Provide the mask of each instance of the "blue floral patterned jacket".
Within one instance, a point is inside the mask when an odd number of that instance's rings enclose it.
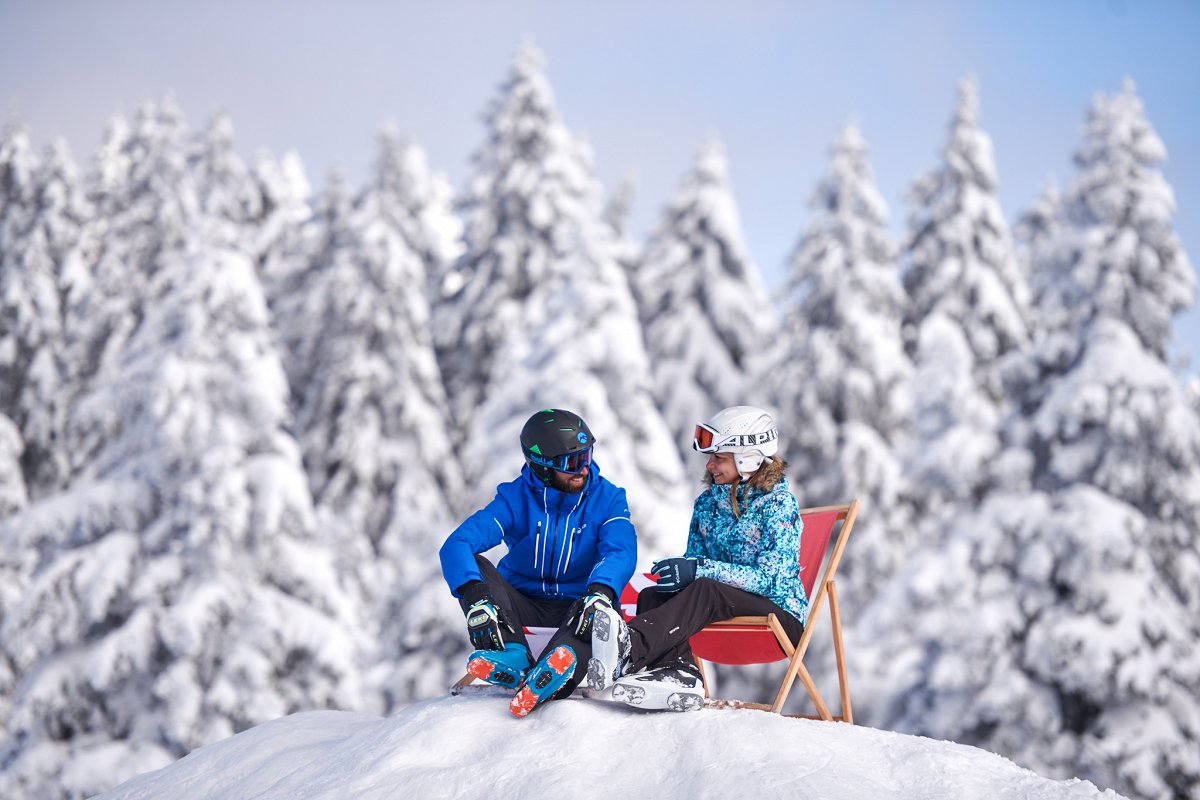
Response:
[[[706,577],[768,598],[804,623],[807,616],[808,602],[799,574],[799,548],[803,524],[796,499],[790,490],[787,480],[783,477],[768,493],[742,484],[737,488],[740,517],[735,519],[728,486],[714,485],[697,498],[694,505],[685,556],[704,560],[697,566],[697,577]]]

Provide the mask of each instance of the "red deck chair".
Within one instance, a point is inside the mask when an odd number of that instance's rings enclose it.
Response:
[[[799,642],[794,648],[774,615],[736,617],[712,624],[693,637],[690,642],[697,664],[704,674],[704,661],[730,665],[765,663],[788,660],[788,667],[771,705],[733,701],[710,701],[711,705],[755,708],[780,713],[797,677],[805,687],[817,711],[817,715],[796,715],[817,719],[853,722],[844,653],[840,610],[834,578],[858,511],[858,500],[844,505],[805,509],[800,512],[804,522],[800,555],[800,576],[809,600],[808,618]],[[834,717],[802,661],[827,598],[829,604],[833,641],[840,691],[841,715]],[[841,527],[832,551],[827,547],[839,520]],[[822,561],[826,562],[824,573],[816,580]]]

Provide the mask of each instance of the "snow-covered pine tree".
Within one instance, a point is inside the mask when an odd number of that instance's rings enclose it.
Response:
[[[69,471],[63,436],[66,409],[73,393],[63,366],[66,334],[64,306],[68,284],[80,272],[80,236],[87,212],[75,166],[63,141],[54,142],[40,161],[31,156],[27,137],[18,126],[11,126],[0,143],[0,292],[0,413],[8,414],[21,432],[25,447],[21,460],[24,483],[34,498],[59,490]]]
[[[26,507],[28,500],[20,465],[20,457],[24,448],[19,431],[9,418],[0,413],[0,526],[4,525],[7,519],[20,512]],[[18,554],[0,551],[0,625],[7,614],[7,609],[15,606],[22,594],[24,587],[24,574]],[[0,647],[0,722],[10,718],[12,700],[18,677],[16,666],[11,658]]]
[[[847,124],[835,142],[829,172],[816,186],[809,204],[813,214],[791,258],[789,301],[781,344],[772,355],[764,377],[780,415],[781,436],[794,488],[803,505],[824,505],[858,498],[862,503],[852,554],[841,567],[849,603],[861,603],[875,594],[870,588],[896,569],[907,549],[902,476],[895,454],[908,422],[911,367],[900,340],[903,295],[896,263],[895,249],[887,232],[887,206],[875,187],[869,164],[867,145],[855,124]]]
[[[1060,236],[1035,269],[1039,338],[1025,355],[1023,415],[1007,438],[1023,450],[1033,491],[992,494],[976,515],[960,520],[960,532],[943,551],[914,559],[914,571],[882,595],[868,629],[880,638],[881,678],[868,692],[869,723],[974,744],[999,752],[1045,775],[1084,777],[1136,797],[1195,797],[1200,790],[1200,423],[1166,361],[1172,316],[1193,302],[1195,276],[1172,228],[1174,198],[1159,169],[1166,150],[1146,119],[1131,82],[1115,97],[1098,96],[1089,113],[1084,140],[1075,157],[1078,173],[1063,200]]]
[[[373,172],[371,192],[380,202],[379,211],[388,224],[398,232],[423,261],[428,285],[426,300],[430,304],[440,296],[439,281],[462,251],[463,226],[453,206],[453,188],[444,174],[430,169],[424,150],[414,142],[400,137],[394,124],[389,123],[381,129],[377,138],[377,161]]]
[[[97,266],[107,291],[123,285],[129,297],[97,297],[96,312],[108,311],[106,342],[73,420],[87,435],[87,456],[70,491],[31,506],[0,527],[0,549],[16,555],[24,590],[0,615],[0,652],[17,680],[0,739],[0,794],[7,796],[83,796],[269,718],[301,709],[358,706],[364,619],[337,579],[333,555],[343,544],[317,528],[295,441],[287,433],[286,381],[269,334],[266,307],[252,265],[202,213],[184,161],[184,128],[178,112],[171,105],[143,107],[134,135],[115,137],[98,167],[97,198],[113,222]]]
[[[294,290],[288,282],[304,275],[315,243],[316,225],[312,224],[313,210],[311,199],[312,191],[299,155],[292,150],[277,160],[268,152],[259,152],[250,173],[256,195],[250,206],[257,212],[253,215],[252,228],[254,232],[251,249],[273,318],[280,297]]]
[[[997,197],[997,181],[990,137],[980,128],[977,84],[969,77],[958,84],[958,100],[940,165],[917,180],[911,190],[904,281],[909,297],[905,322],[906,344],[918,370],[914,388],[915,435],[904,460],[914,486],[913,499],[923,538],[944,538],[956,513],[975,506],[997,481],[990,473],[1001,444],[998,427],[1007,410],[999,363],[1028,342],[1029,290]]]
[[[1012,239],[997,198],[997,183],[991,139],[979,125],[978,87],[974,79],[968,78],[959,83],[957,104],[940,166],[920,177],[910,190],[909,239],[905,247],[904,285],[909,296],[905,319],[905,332],[910,352],[914,352],[920,324],[935,312],[941,312],[960,325],[976,359],[977,382],[993,399],[1002,396],[1002,388],[994,372],[996,359],[1028,342],[1029,291],[1014,253]]]
[[[450,445],[449,410],[432,345],[427,277],[454,255],[458,228],[449,206],[449,190],[443,178],[429,171],[422,150],[383,130],[370,186],[354,204],[335,180],[318,213],[320,247],[305,271],[291,282],[291,293],[281,296],[275,320],[289,345],[299,436],[314,497],[329,524],[341,526],[360,538],[370,555],[356,567],[363,594],[380,625],[381,661],[393,667],[385,688],[392,702],[406,702],[444,691],[465,654],[460,612],[441,583],[435,552],[455,518],[455,504],[462,490],[462,476]]]
[[[584,416],[597,437],[596,459],[609,479],[627,489],[645,557],[684,549],[688,505],[678,451],[652,398],[649,370],[635,305],[625,276],[614,258],[612,229],[602,220],[600,193],[589,149],[560,123],[536,48],[525,46],[518,53],[511,73],[486,115],[488,138],[474,156],[474,172],[461,204],[465,219],[466,251],[442,285],[449,292],[435,310],[435,341],[455,416],[457,449],[467,477],[471,505],[488,501],[496,484],[513,479],[522,463],[518,435],[528,415],[543,407],[568,407]]]
[[[25,447],[19,429],[7,416],[0,414],[0,521],[21,510],[26,506],[28,498],[23,476],[20,466],[20,458]],[[9,688],[0,681],[0,695],[4,695]],[[0,601],[0,617],[4,604]]]
[[[1050,252],[1061,238],[1061,196],[1057,182],[1052,178],[1047,178],[1034,202],[1019,215],[1013,226],[1013,236],[1015,253],[1022,276],[1030,290],[1031,301],[1039,292],[1033,280],[1043,280],[1050,276],[1036,270],[1036,265],[1046,263],[1051,256]],[[1031,342],[1039,337],[1044,322],[1034,306],[1028,319],[1028,337]],[[1010,378],[1006,373],[1005,356],[1000,363],[1002,382],[1011,393],[1013,388]],[[1020,351],[1014,351],[1013,363],[1019,362],[1023,355]]]
[[[257,191],[250,172],[236,150],[234,129],[230,118],[223,112],[218,112],[211,117],[203,134],[198,137],[188,159],[189,171],[196,184],[197,197],[201,211],[215,224],[223,224],[229,228],[225,235],[237,237],[239,246],[246,247],[240,240],[251,221],[260,215],[262,195]]]
[[[746,253],[721,142],[711,139],[700,147],[694,164],[651,235],[630,277],[638,305],[653,375],[655,396],[685,463],[696,460],[691,445],[694,426],[722,408],[740,404],[767,405],[765,393],[755,376],[756,361],[778,336],[778,323],[757,269]]]
[[[0,136],[0,414],[15,422],[19,432],[23,422],[21,398],[33,355],[56,330],[53,326],[58,319],[57,294],[53,274],[44,269],[47,265],[41,261],[30,263],[23,257],[27,232],[36,213],[36,175],[38,164],[27,133],[19,123],[9,122]],[[48,323],[51,327],[49,334],[43,329]]]
[[[95,250],[83,285],[74,288],[66,313],[71,336],[66,357],[83,395],[116,359],[146,313],[146,304],[154,300],[151,280],[164,252],[179,248],[188,235],[188,226],[197,216],[195,192],[179,192],[178,187],[187,183],[186,132],[182,114],[170,95],[159,104],[145,102],[138,108],[132,125],[120,115],[112,117],[85,184],[93,214],[84,234]],[[67,442],[72,477],[93,460],[94,451],[114,433],[115,422],[100,415],[76,414],[74,408],[68,412]]]

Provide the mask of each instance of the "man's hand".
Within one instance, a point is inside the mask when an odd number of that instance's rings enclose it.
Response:
[[[504,629],[514,633],[512,625],[503,611],[497,605],[481,581],[471,581],[459,588],[460,603],[463,607],[466,615],[469,638],[472,646],[477,650],[504,650]]]
[[[657,578],[656,588],[660,591],[666,593],[675,593],[684,588],[695,580],[697,567],[697,558],[674,557],[658,561],[653,564],[651,571]]]
[[[566,622],[573,627],[575,635],[581,639],[590,639],[592,628],[592,620],[597,609],[601,607],[613,608],[616,599],[615,592],[608,586],[598,583],[593,583],[588,586],[588,594],[576,601],[571,608]]]

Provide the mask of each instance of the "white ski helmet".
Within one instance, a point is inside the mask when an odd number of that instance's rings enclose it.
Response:
[[[760,466],[765,459],[774,456],[778,451],[778,431],[770,414],[763,409],[751,406],[734,406],[720,411],[709,420],[696,426],[692,449],[707,454],[727,452],[733,454],[738,471],[743,479],[748,479]]]

